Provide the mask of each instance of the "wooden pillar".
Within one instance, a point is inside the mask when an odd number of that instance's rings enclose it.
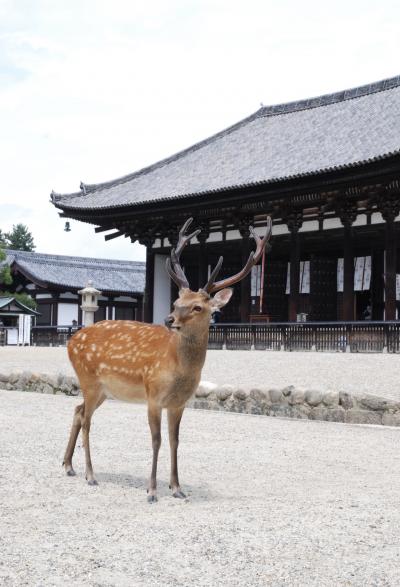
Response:
[[[146,245],[146,271],[145,288],[143,304],[143,315],[144,322],[152,323],[153,319],[153,311],[154,289],[154,253],[152,249],[152,242],[150,241],[143,242],[141,243]]]
[[[199,242],[198,255],[198,288],[204,287],[207,282],[208,278],[208,263],[207,252],[206,241],[209,235],[208,228],[202,227],[202,231],[197,237]]]
[[[343,321],[354,321],[354,267],[353,234],[352,226],[357,216],[357,207],[356,203],[347,199],[349,194],[344,194],[338,203],[336,210],[344,228],[343,241],[343,257],[344,261],[343,266]]]
[[[240,319],[242,323],[249,322],[250,316],[251,290],[251,271],[240,283],[241,290]],[[250,254],[250,232],[247,224],[239,229],[242,237],[241,244],[241,266],[244,267]]]
[[[354,264],[353,245],[352,222],[344,218],[344,231],[343,252],[344,256],[343,275],[343,320],[348,321],[354,320]]]
[[[290,284],[289,305],[288,320],[294,322],[297,320],[297,316],[299,307],[299,294],[300,266],[300,247],[299,230],[302,225],[302,217],[301,213],[294,213],[288,217],[287,222],[288,227],[291,234],[290,241]]]
[[[386,219],[385,234],[385,320],[396,320],[396,236],[394,228],[394,219]]]
[[[385,286],[385,320],[396,320],[396,267],[397,247],[395,226],[394,222],[395,218],[399,212],[399,202],[394,194],[387,194],[382,197],[381,212],[386,224],[385,227]]]
[[[372,320],[383,320],[383,295],[384,281],[383,277],[384,273],[384,251],[380,248],[374,247],[371,254],[372,258],[371,291],[372,315]]]

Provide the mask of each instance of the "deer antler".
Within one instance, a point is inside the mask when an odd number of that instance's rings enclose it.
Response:
[[[179,289],[189,288],[189,283],[180,264],[180,256],[184,248],[190,241],[194,237],[198,235],[201,231],[199,228],[189,235],[185,235],[186,231],[192,222],[194,218],[189,218],[182,227],[179,232],[179,238],[177,246],[171,250],[171,259],[167,259],[166,264],[166,268],[168,273],[174,282],[178,285]]]
[[[217,282],[214,281],[221,268],[224,257],[220,257],[216,266],[212,272],[206,285],[201,289],[209,294],[214,293],[226,287],[228,287],[238,282],[248,275],[252,267],[258,263],[266,247],[272,232],[272,222],[270,217],[268,217],[267,226],[265,235],[262,239],[257,235],[252,226],[249,227],[250,232],[256,243],[256,250],[250,253],[249,257],[245,265],[241,271],[234,275]]]

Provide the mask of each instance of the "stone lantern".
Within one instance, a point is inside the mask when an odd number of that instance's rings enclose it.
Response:
[[[100,291],[93,287],[93,282],[89,280],[85,288],[77,292],[82,296],[82,301],[81,308],[83,312],[83,323],[85,327],[92,325],[94,322],[94,314],[98,309],[98,299],[101,294]]]

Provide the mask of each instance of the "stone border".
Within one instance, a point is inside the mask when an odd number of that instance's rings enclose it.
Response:
[[[324,392],[317,390],[307,390],[289,386],[282,389],[254,388],[249,391],[229,385],[220,386],[207,382],[201,382],[194,397],[188,405],[195,408],[293,418],[363,424],[374,424],[394,426],[400,426],[400,402],[395,401],[372,395],[364,394],[356,395],[345,392]]]
[[[21,372],[13,372],[8,375],[0,372],[0,386],[8,390],[30,391],[49,394],[58,394],[62,393],[66,395],[75,396],[79,395],[80,391],[77,379],[73,376],[67,376],[60,374],[54,375],[43,373],[38,373],[27,371]]]
[[[356,395],[345,392],[324,392],[317,390],[307,390],[290,386],[281,389],[267,388],[255,388],[248,390],[226,384],[221,386],[203,381],[199,386],[194,396],[188,403],[188,407],[212,410],[292,418],[342,422],[349,423],[400,426],[400,401],[398,402],[377,396],[365,394]],[[76,396],[80,394],[78,382],[74,376],[54,375],[24,371],[7,375],[0,373],[0,386],[8,390],[30,391],[51,394],[64,394],[70,396]]]

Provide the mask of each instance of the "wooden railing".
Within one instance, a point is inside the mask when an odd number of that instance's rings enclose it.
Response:
[[[34,346],[65,346],[72,335],[83,326],[36,326],[32,328],[31,335],[31,344]]]
[[[320,351],[339,352],[383,352],[400,353],[400,322],[394,321],[366,321],[364,322],[318,322],[284,323],[218,324],[210,326],[208,349],[251,350]]]
[[[290,323],[221,323],[210,326],[208,349],[247,350],[325,351],[332,352],[381,352],[400,353],[400,321],[365,321],[363,322],[312,322]],[[38,326],[32,328],[31,343],[35,346],[64,346],[75,331],[82,327],[60,326]]]

